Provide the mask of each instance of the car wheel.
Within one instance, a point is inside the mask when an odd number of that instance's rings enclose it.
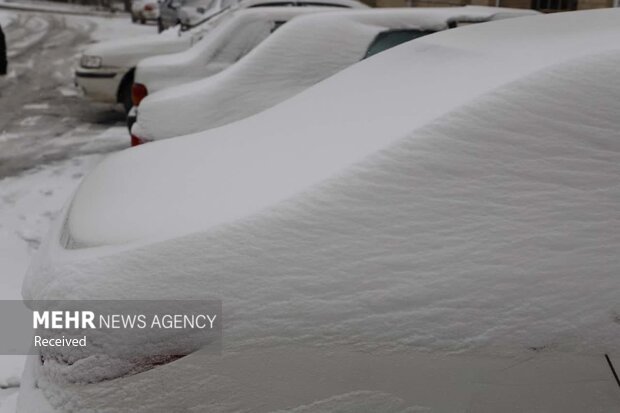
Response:
[[[136,16],[133,14],[131,14],[131,19],[132,23],[135,23],[137,20]]]
[[[161,17],[157,19],[158,32],[160,33],[165,29],[164,26],[162,18]]]
[[[146,20],[143,18],[140,19],[140,24],[144,24],[142,25],[146,24]]]

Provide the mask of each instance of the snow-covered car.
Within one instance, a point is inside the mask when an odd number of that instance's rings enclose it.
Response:
[[[531,10],[469,6],[465,7],[392,9],[344,11],[299,17],[273,35],[243,59],[227,59],[226,65],[237,62],[215,77],[212,62],[219,60],[213,55],[220,52],[220,48],[195,46],[185,52],[142,60],[137,67],[133,88],[140,91],[140,98],[149,95],[140,105],[136,123],[132,130],[132,145],[196,132],[220,126],[254,114],[290,97],[347,67],[365,58],[404,42],[465,23],[473,23],[538,14]],[[218,72],[225,68],[218,64],[215,68]]]
[[[147,57],[184,51],[208,34],[214,28],[231,18],[235,9],[262,7],[268,4],[272,4],[274,0],[244,0],[234,6],[212,14],[187,30],[166,30],[161,33],[120,40],[101,42],[87,48],[80,57],[79,66],[75,71],[76,82],[88,97],[94,100],[109,103],[122,103],[128,112],[131,107],[131,86],[133,82],[135,67],[139,61]],[[328,5],[332,4],[336,7],[362,8],[366,6],[356,0],[321,0],[322,4]],[[316,2],[312,0],[295,2],[285,2],[285,4],[304,5]]]
[[[157,0],[132,0],[131,5],[131,18],[133,22],[138,22],[144,24],[148,21],[153,21],[159,19],[159,5]]]
[[[620,9],[551,14],[499,21],[443,31],[394,48],[352,66],[264,113],[217,129],[121,151],[107,158],[86,177],[57,221],[26,276],[23,287],[24,299],[174,299],[220,297],[224,307],[222,354],[197,351],[135,375],[131,360],[67,358],[61,346],[54,357],[29,356],[19,391],[18,412],[85,411],[144,412],[187,411],[317,412],[334,411],[551,412],[618,411],[620,393],[604,356],[620,348],[617,320],[620,292],[620,207],[620,85],[616,79],[620,58]]]
[[[149,58],[149,67],[157,66],[157,72],[161,74],[159,85],[166,82],[173,85],[187,81],[188,72],[197,77],[203,78],[217,73],[232,65],[252,50],[288,21],[299,16],[342,9],[331,7],[261,7],[241,9],[234,12],[234,16],[216,28],[206,37],[185,52],[168,55],[170,59],[160,59],[165,56]],[[142,61],[136,67],[132,89],[132,102],[134,106],[138,106],[143,98],[155,87],[149,82],[141,81],[141,73]],[[130,129],[135,120],[135,109],[129,113],[127,121]]]

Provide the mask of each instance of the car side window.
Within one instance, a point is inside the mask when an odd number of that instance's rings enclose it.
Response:
[[[390,30],[379,33],[371,43],[368,48],[364,58],[367,58],[381,52],[401,44],[426,35],[434,33],[435,31],[423,30],[399,29],[397,30]]]

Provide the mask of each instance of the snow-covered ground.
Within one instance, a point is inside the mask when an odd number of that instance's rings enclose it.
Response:
[[[0,218],[0,299],[21,299],[21,286],[23,275],[49,224],[86,173],[91,169],[108,153],[128,146],[129,139],[120,114],[115,114],[114,108],[93,105],[82,97],[73,84],[72,64],[77,51],[95,41],[127,37],[154,32],[155,28],[131,24],[129,17],[67,16],[61,14],[22,12],[0,9],[0,22],[7,36],[10,61],[10,75],[4,79],[0,78],[0,106],[22,108],[0,114]],[[0,413],[14,412],[19,382],[24,363],[23,356],[0,356]],[[74,108],[84,108],[85,112],[77,112]],[[41,65],[38,60],[47,61],[47,65]],[[37,2],[38,6],[46,6],[45,2]],[[58,3],[46,3],[50,8]],[[18,89],[23,93],[12,93]]]
[[[0,180],[0,269],[0,300],[21,299],[21,283],[33,253],[37,250],[42,238],[48,230],[51,220],[55,217],[83,177],[88,172],[106,155],[102,154],[84,155],[42,166],[13,177],[8,177]],[[14,388],[18,386],[25,359],[25,356],[0,356],[0,409],[0,413],[4,413],[5,404],[14,403]],[[122,127],[115,127],[97,137],[101,140],[121,142],[127,141],[126,130]]]

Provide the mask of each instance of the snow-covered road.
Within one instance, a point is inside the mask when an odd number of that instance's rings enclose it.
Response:
[[[96,39],[124,36],[154,31],[154,27],[140,27],[132,25],[127,17],[107,18],[68,16],[51,13],[14,13],[5,29],[9,51],[9,75],[0,81],[0,107],[10,109],[0,111],[0,178],[13,175],[45,163],[67,159],[80,154],[104,153],[127,146],[127,138],[122,142],[100,142],[93,145],[92,138],[112,126],[122,125],[124,120],[122,112],[111,106],[85,101],[73,83],[73,75],[76,58],[84,47]],[[3,15],[10,16],[10,12],[2,11]]]
[[[108,153],[128,147],[129,141],[120,108],[91,102],[82,96],[73,83],[73,67],[79,52],[91,42],[153,32],[155,28],[132,25],[128,16],[110,18],[73,16],[51,13],[37,13],[0,10],[0,22],[7,36],[9,60],[9,75],[0,80],[0,299],[20,299],[21,280],[32,256],[46,232],[51,220],[62,206],[85,174]],[[0,356],[0,413],[13,411],[23,363],[23,356]]]

